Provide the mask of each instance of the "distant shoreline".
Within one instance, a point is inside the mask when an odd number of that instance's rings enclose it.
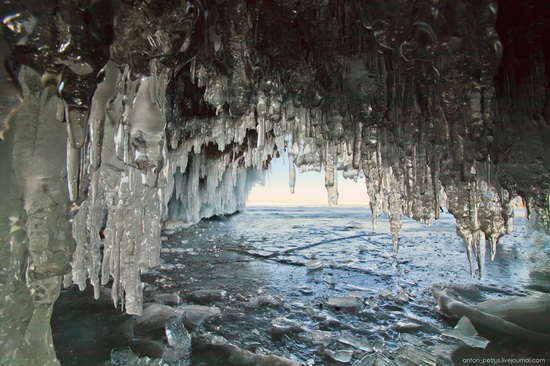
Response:
[[[312,203],[290,202],[253,202],[251,203],[246,203],[244,207],[313,207],[336,208],[367,208],[370,206],[367,204],[362,204],[344,203],[336,205],[331,205],[319,203]]]

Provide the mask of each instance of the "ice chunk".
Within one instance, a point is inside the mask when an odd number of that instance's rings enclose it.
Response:
[[[313,271],[318,270],[323,268],[323,261],[321,260],[311,260],[313,261],[306,262],[305,265],[308,271]]]
[[[359,350],[367,352],[373,352],[374,350],[372,346],[367,340],[356,337],[350,334],[344,334],[338,338],[338,342],[351,346]]]
[[[335,337],[336,336],[332,332],[319,330],[313,330],[311,331],[306,333],[306,335],[314,345],[321,345],[326,347],[327,346],[331,343]]]
[[[181,300],[180,296],[176,293],[160,293],[154,295],[154,301],[161,304],[168,305],[175,305],[180,304]]]
[[[312,288],[302,286],[298,288],[298,291],[302,294],[308,296],[312,295],[314,292]]]
[[[327,305],[332,306],[330,307],[351,308],[358,308],[362,306],[362,302],[355,297],[353,296],[332,296],[327,299]]]
[[[172,348],[180,349],[186,354],[190,354],[191,344],[191,337],[180,318],[175,317],[170,319],[166,322],[165,329],[166,336],[169,344]]]
[[[380,296],[380,297],[385,298],[390,298],[392,295],[392,293],[390,289],[384,288],[382,290],[381,288],[378,292]]]
[[[267,294],[262,294],[257,296],[250,299],[248,303],[248,306],[252,307],[271,306],[280,306],[281,302],[277,299],[271,295]]]
[[[550,318],[550,296],[540,295],[487,300],[477,305],[469,305],[459,300],[456,291],[449,287],[435,286],[431,288],[441,311],[448,315],[459,317],[467,316],[476,329],[482,328],[521,340],[526,340],[539,343],[550,343]]]
[[[199,327],[202,322],[206,319],[210,317],[216,317],[221,315],[220,309],[216,307],[212,307],[196,305],[183,305],[179,307],[178,306],[177,311],[183,314],[182,318],[186,326],[192,329]]]
[[[485,349],[489,343],[489,340],[479,336],[469,336],[465,335],[458,331],[454,330],[446,331],[442,332],[441,338],[449,340],[449,339],[453,342],[458,344],[463,343],[471,347]]]
[[[213,316],[217,316],[221,315],[221,310],[217,307],[213,306],[189,305],[182,305],[178,307],[177,306],[177,311],[185,313],[191,313],[191,312],[204,314],[209,317]]]
[[[454,330],[466,336],[474,336],[478,335],[478,333],[476,329],[471,322],[467,316],[463,316],[459,321],[455,327]]]
[[[152,303],[145,306],[141,315],[137,317],[137,323],[140,327],[151,328],[164,328],[166,322],[171,318],[176,317],[179,315],[176,310],[168,306],[160,304]]]
[[[419,337],[412,335],[408,333],[402,333],[401,332],[400,337],[401,342],[409,343],[410,344],[419,347],[423,347],[423,342]]]
[[[271,324],[271,328],[272,332],[276,335],[281,336],[288,333],[301,333],[307,331],[299,322],[283,317],[272,320]]]
[[[223,300],[226,296],[227,292],[225,290],[215,289],[210,290],[208,289],[204,289],[202,290],[198,290],[194,291],[189,295],[189,299],[194,302],[199,303],[206,303]]]
[[[139,357],[148,357],[152,359],[157,359],[161,358],[165,347],[165,345],[162,341],[143,339],[135,339],[128,345],[134,354]]]
[[[353,351],[351,350],[343,350],[333,351],[329,349],[325,349],[324,353],[334,360],[339,362],[346,363],[350,362],[353,356]]]
[[[431,354],[419,348],[412,345],[405,345],[400,348],[397,352],[395,358],[395,363],[400,366],[432,366],[436,365],[436,358]]]
[[[126,347],[127,348],[115,348],[111,350],[111,352],[110,363],[114,365],[126,365],[130,363],[131,362],[135,362],[139,358],[138,357],[134,355],[130,348]]]
[[[203,333],[198,341],[204,344],[215,348],[218,352],[227,354],[227,364],[236,366],[247,365],[283,366],[301,366],[299,362],[283,357],[272,354],[255,354],[249,351],[244,350],[229,342],[224,338],[220,336],[209,334],[211,333]]]
[[[370,366],[374,365],[381,366],[394,366],[395,364],[383,354],[378,352],[372,354],[364,356],[363,358],[353,363],[354,366]]]
[[[413,322],[397,321],[392,327],[397,330],[401,332],[411,332],[416,330],[420,328],[421,326],[420,324]]]
[[[398,288],[397,294],[395,295],[395,299],[397,302],[404,303],[408,303],[410,299],[408,294],[401,288]]]
[[[188,355],[180,348],[175,348],[170,346],[166,346],[163,350],[162,355],[162,361],[171,365],[173,364],[178,365],[185,365],[189,364],[184,361]]]

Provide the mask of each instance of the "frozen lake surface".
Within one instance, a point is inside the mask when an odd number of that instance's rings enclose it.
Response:
[[[183,364],[210,366],[240,364],[236,361],[229,362],[235,349],[261,355],[275,354],[308,365],[343,365],[336,359],[362,365],[371,364],[373,353],[378,355],[378,365],[389,360],[402,364],[405,358],[424,358],[425,364],[461,364],[464,358],[515,357],[550,357],[542,348],[532,345],[513,345],[492,340],[484,349],[469,346],[450,333],[456,322],[439,315],[431,290],[434,284],[474,284],[480,286],[483,299],[541,292],[550,294],[550,241],[548,236],[531,230],[523,217],[523,211],[516,211],[513,233],[501,239],[494,263],[487,256],[484,278],[471,277],[463,241],[456,235],[453,216],[445,214],[430,227],[404,217],[399,254],[394,254],[387,217],[380,217],[377,230],[372,230],[370,210],[365,208],[287,207],[250,207],[238,214],[204,221],[181,232],[163,237],[162,265],[143,275],[146,314],[153,314],[153,320],[134,319],[113,308],[108,299],[108,293],[98,301],[94,301],[89,291],[82,293],[73,288],[65,289],[55,307],[52,325],[59,358],[63,365],[107,365],[113,348],[123,351],[127,346],[136,354],[152,358],[161,357],[168,343],[161,317],[175,314],[184,318],[193,340],[190,357]],[[415,354],[419,348],[429,353]],[[227,343],[221,346],[218,335]]]

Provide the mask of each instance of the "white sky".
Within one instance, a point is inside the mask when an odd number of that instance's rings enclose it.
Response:
[[[324,171],[320,172],[315,172],[299,173],[297,168],[295,189],[295,193],[290,195],[289,182],[289,165],[288,160],[281,157],[271,162],[271,170],[268,174],[265,186],[257,185],[253,188],[249,196],[247,205],[283,205],[288,206],[311,205],[328,206],[327,193],[324,183]],[[349,179],[344,179],[341,172],[338,172],[338,178],[339,206],[368,206],[368,200],[367,191],[365,185],[364,178],[358,178],[356,182]]]

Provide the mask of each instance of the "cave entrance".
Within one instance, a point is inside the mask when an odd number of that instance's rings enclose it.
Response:
[[[267,175],[264,186],[259,184],[254,187],[248,196],[247,206],[313,206],[324,207],[329,205],[329,200],[327,197],[327,190],[325,186],[325,174],[324,170],[312,170],[296,174],[296,178],[294,184],[294,193],[291,193],[289,181],[290,181],[289,172],[290,164],[286,153],[282,157],[272,160],[270,166],[270,170]],[[368,207],[369,202],[367,192],[365,185],[364,176],[360,174],[353,178],[344,178],[344,174],[341,170],[337,172],[336,178],[338,189],[338,203],[337,207]]]

